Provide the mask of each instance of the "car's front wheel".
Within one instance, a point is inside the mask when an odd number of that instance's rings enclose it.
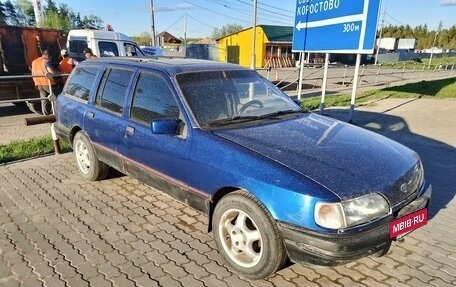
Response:
[[[75,136],[73,143],[73,147],[75,159],[80,173],[84,179],[92,181],[101,180],[106,178],[109,172],[109,166],[104,163],[97,158],[95,151],[88,138],[82,131],[78,131]]]
[[[232,269],[250,279],[259,279],[264,278],[272,274],[282,267],[287,257],[285,248],[277,227],[272,217],[263,205],[255,198],[247,192],[239,191],[227,195],[220,200],[215,208],[213,216],[212,227],[216,243],[221,254]]]

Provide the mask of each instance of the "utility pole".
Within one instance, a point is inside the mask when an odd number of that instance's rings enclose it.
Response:
[[[43,15],[41,5],[41,1],[39,0],[33,0],[33,5],[35,17],[36,27],[41,27],[42,25],[43,19]]]
[[[150,4],[151,20],[151,46],[155,46],[155,37],[156,39],[155,32],[154,15],[154,7],[153,0],[150,0]]]
[[[254,11],[253,16],[252,43],[252,51],[250,64],[250,68],[253,70],[254,70],[256,66],[255,63],[256,58],[255,54],[256,36],[257,10],[257,0],[254,0]]]
[[[185,13],[184,18],[184,55],[186,55],[187,43],[186,33],[187,29],[187,13]]]
[[[431,49],[431,53],[428,65],[428,69],[430,69],[431,65],[431,62],[433,57],[434,49],[436,42],[438,34],[440,34],[442,27],[442,21],[440,21],[439,24],[439,26],[434,38],[434,39]]]
[[[381,24],[379,36],[379,38],[377,42],[375,61],[374,65],[377,65],[379,52],[382,36],[384,23],[385,19],[386,9],[386,2],[385,5],[382,19]],[[381,6],[381,3],[380,4]]]

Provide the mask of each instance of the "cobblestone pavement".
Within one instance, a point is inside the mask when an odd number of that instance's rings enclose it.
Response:
[[[211,234],[207,233],[207,217],[176,201],[164,194],[129,177],[112,171],[109,179],[99,182],[84,182],[79,175],[71,153],[34,159],[0,166],[0,286],[117,286],[121,287],[136,286],[230,286],[234,287],[251,286],[414,286],[456,286],[456,230],[454,223],[456,212],[455,186],[456,162],[454,146],[410,134],[406,137],[397,137],[409,142],[425,154],[424,162],[434,187],[434,194],[428,225],[408,235],[403,242],[395,242],[387,255],[379,258],[368,257],[346,265],[330,268],[292,264],[266,280],[249,281],[228,270],[217,251]],[[356,117],[361,123],[361,114]]]

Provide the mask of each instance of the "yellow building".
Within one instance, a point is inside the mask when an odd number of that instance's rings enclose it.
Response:
[[[294,66],[295,56],[292,52],[293,26],[288,26],[256,25],[255,62],[255,68],[270,67],[287,67]],[[235,33],[216,40],[219,45],[220,61],[238,64],[250,68],[252,55],[252,27]]]

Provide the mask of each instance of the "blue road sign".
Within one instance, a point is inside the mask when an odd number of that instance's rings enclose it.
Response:
[[[311,52],[341,53],[372,54],[374,49],[376,35],[377,23],[380,5],[380,0],[297,0],[295,22],[292,51]]]

